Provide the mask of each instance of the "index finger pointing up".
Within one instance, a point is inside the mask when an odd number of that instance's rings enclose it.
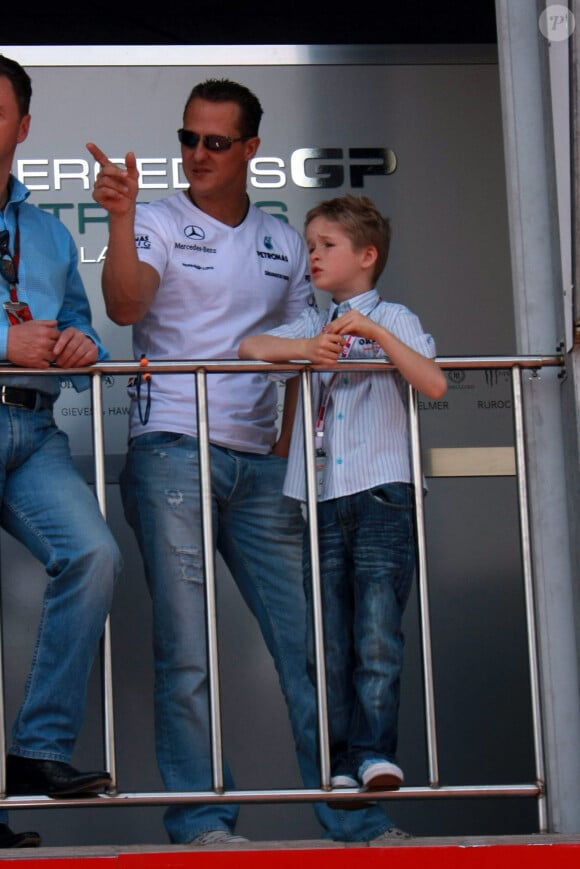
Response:
[[[98,146],[93,143],[87,143],[86,147],[91,154],[99,164],[103,167],[110,162],[106,155]]]

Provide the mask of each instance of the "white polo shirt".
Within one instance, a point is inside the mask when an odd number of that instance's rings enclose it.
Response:
[[[243,338],[296,318],[313,298],[305,246],[301,236],[292,226],[252,205],[244,221],[238,227],[227,226],[194,206],[182,191],[167,198],[138,206],[134,233],[139,259],[152,265],[161,277],[161,284],[145,317],[133,327],[133,347],[136,360],[143,354],[150,360],[209,359],[238,359],[238,346]],[[216,444],[243,451],[267,454],[276,439],[277,387],[267,375],[258,373],[211,373],[207,376],[210,440]],[[148,431],[161,430],[197,435],[194,374],[154,374],[151,379],[151,407],[147,424],[141,422],[133,388],[130,427],[131,437]],[[142,387],[142,408],[145,393]]]

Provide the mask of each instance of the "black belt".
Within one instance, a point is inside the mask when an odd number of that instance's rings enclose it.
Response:
[[[32,389],[12,387],[3,384],[0,388],[0,405],[17,407],[32,410],[48,409],[52,408],[54,399],[51,395]]]

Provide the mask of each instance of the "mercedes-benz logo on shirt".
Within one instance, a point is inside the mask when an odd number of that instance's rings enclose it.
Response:
[[[205,232],[200,226],[190,225],[184,228],[184,234],[188,239],[192,239],[205,240]]]

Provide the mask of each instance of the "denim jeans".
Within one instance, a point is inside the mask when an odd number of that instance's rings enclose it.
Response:
[[[131,440],[121,483],[126,515],[135,532],[142,553],[152,601],[155,667],[156,748],[159,767],[167,791],[211,791],[212,783],[208,697],[204,580],[197,439],[184,435],[159,432],[145,434]],[[276,456],[242,453],[212,445],[210,449],[212,518],[215,543],[256,620],[274,662],[288,707],[301,773],[306,787],[320,787],[317,745],[316,696],[306,670],[306,624],[301,562],[303,522],[299,504],[281,495],[287,461]],[[172,843],[185,843],[209,829],[233,830],[240,809],[234,803],[170,806],[164,820]],[[335,811],[322,802],[315,802],[315,809],[328,837],[340,840],[364,841],[373,838],[393,824],[378,805],[360,812]],[[227,789],[234,786],[228,763],[224,760],[224,778]]]
[[[57,428],[50,409],[34,411],[0,405],[0,525],[23,544],[45,567],[48,579],[31,667],[26,684],[23,702],[13,727],[11,752],[20,756],[70,762],[85,710],[87,680],[112,602],[115,581],[121,570],[121,555],[92,492],[73,464],[66,434]]]
[[[391,483],[370,490],[318,503],[319,547],[331,763],[333,775],[346,774],[355,776],[365,759],[396,761],[400,683],[404,646],[401,622],[410,591],[416,563],[416,539],[413,486],[406,483]],[[312,597],[310,556],[307,542],[304,547],[306,598]],[[313,638],[311,625],[309,632],[309,671],[313,671]]]

